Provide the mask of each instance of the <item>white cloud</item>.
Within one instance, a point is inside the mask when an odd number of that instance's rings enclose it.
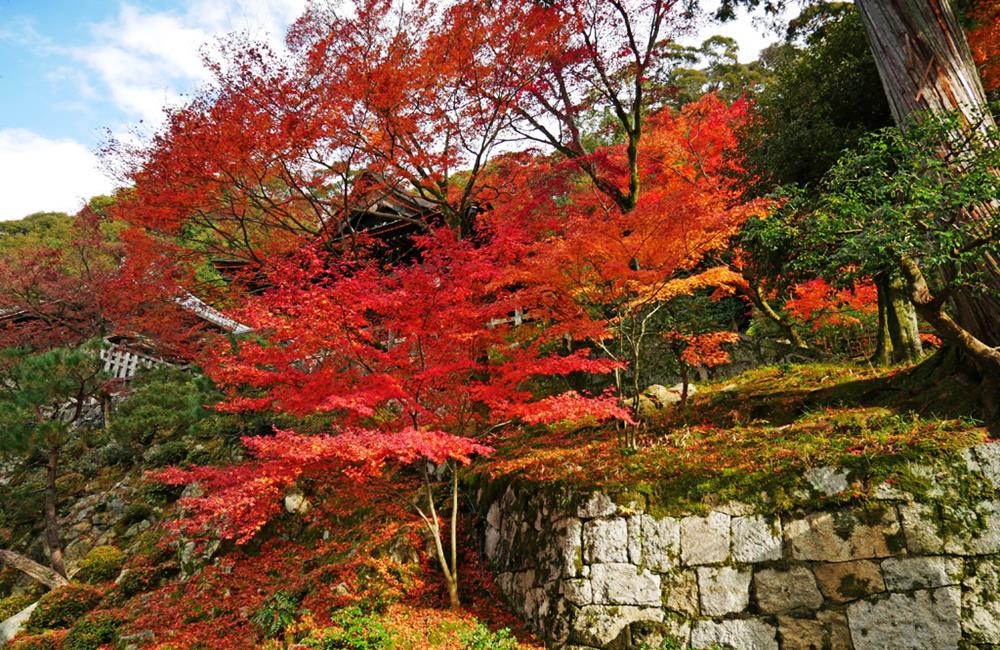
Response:
[[[305,8],[306,0],[186,0],[177,11],[149,11],[123,2],[114,18],[92,26],[92,42],[72,50],[72,55],[95,74],[115,105],[131,119],[139,119],[155,125],[162,121],[164,106],[181,103],[183,93],[207,81],[209,75],[203,64],[201,54],[203,47],[210,46],[221,36],[238,31],[280,47],[287,27]]]
[[[75,214],[92,195],[110,192],[113,184],[99,171],[97,157],[81,144],[69,139],[48,139],[25,129],[0,129],[0,216],[0,220],[18,219],[37,211],[63,211]]]

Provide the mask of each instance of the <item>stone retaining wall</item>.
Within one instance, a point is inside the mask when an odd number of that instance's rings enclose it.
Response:
[[[911,466],[908,474],[926,479],[929,489],[920,495],[904,492],[887,483],[877,486],[871,499],[798,512],[764,515],[744,504],[733,503],[690,516],[658,516],[663,507],[636,493],[577,495],[553,488],[510,485],[497,497],[479,494],[485,517],[484,548],[505,598],[555,648],[708,648],[721,646],[743,649],[853,648],[857,649],[990,647],[1000,643],[1000,493],[1000,444],[990,443],[969,450],[950,468]],[[846,491],[858,488],[854,477],[830,467],[806,472],[809,500],[846,500]]]

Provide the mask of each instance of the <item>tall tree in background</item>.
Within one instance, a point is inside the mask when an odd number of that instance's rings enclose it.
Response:
[[[954,150],[958,151],[971,132],[985,136],[996,126],[987,108],[985,94],[967,41],[950,0],[857,0],[856,5],[862,17],[868,39],[893,116],[898,126],[905,129],[922,115],[954,112],[961,116],[961,127],[955,135]],[[933,316],[944,301],[949,300],[954,307],[954,324],[980,344],[993,350],[1000,346],[1000,261],[988,253],[970,269],[944,269],[945,283],[960,273],[972,273],[980,279],[974,287],[967,287],[942,295],[908,271],[912,266],[904,263],[900,270],[905,278],[908,292],[918,310]],[[997,205],[991,202],[938,217],[965,221],[974,226],[963,230],[977,239],[998,237],[988,224]],[[786,5],[782,0],[724,0],[717,13],[720,18],[732,18],[737,6],[762,7],[772,11]],[[989,384],[985,390],[995,390],[993,371],[970,359],[963,364],[977,371]],[[958,168],[963,164],[960,157],[947,150],[940,152]],[[974,242],[958,243],[959,249]]]

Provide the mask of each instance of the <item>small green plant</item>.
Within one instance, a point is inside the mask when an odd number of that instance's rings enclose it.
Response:
[[[27,632],[39,632],[51,629],[68,628],[82,616],[97,606],[101,599],[103,594],[102,590],[94,586],[75,583],[71,583],[46,593],[40,600],[38,605],[29,618],[26,628]]]
[[[331,616],[331,627],[321,630],[301,642],[306,648],[318,648],[324,650],[384,650],[392,647],[393,635],[377,618],[356,606],[335,610]]]
[[[63,650],[96,650],[105,644],[114,643],[118,635],[118,630],[123,622],[120,618],[109,612],[101,612],[88,615],[78,621],[70,630],[66,637],[62,646]]]
[[[494,632],[480,622],[473,629],[462,636],[462,650],[515,650],[519,649],[519,643],[508,628],[503,628]]]
[[[124,554],[118,549],[112,546],[96,546],[81,561],[75,579],[81,582],[96,584],[108,581],[117,577],[120,572],[125,559]]]
[[[274,638],[281,634],[296,620],[299,603],[299,599],[283,591],[278,591],[266,599],[251,617],[251,621],[260,631],[265,638]]]

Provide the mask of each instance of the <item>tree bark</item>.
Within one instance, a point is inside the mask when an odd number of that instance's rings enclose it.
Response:
[[[996,378],[1000,376],[1000,350],[988,345],[961,326],[943,310],[941,297],[934,295],[918,265],[911,259],[904,257],[897,260],[903,271],[910,297],[920,315],[931,324],[944,340],[952,344],[970,359],[984,373],[984,383],[991,386],[996,384]]]
[[[913,363],[922,359],[923,351],[919,336],[919,328],[916,310],[912,302],[908,299],[906,282],[901,278],[891,278],[883,275],[875,279],[878,296],[879,318],[877,343],[872,362],[878,365],[888,365],[894,363]]]
[[[966,40],[949,0],[857,0],[856,5],[860,12],[894,119],[903,128],[908,118],[921,112],[960,112],[968,128],[985,131],[996,126],[987,108],[985,94]],[[979,269],[985,272],[986,293],[974,295],[964,290],[956,291],[952,297],[955,324],[989,347],[1000,347],[1000,262],[985,255]],[[964,218],[977,219],[977,210],[971,210]],[[994,210],[997,206],[988,206],[982,209]]]
[[[58,458],[59,450],[58,446],[53,446],[48,453],[46,493],[45,500],[45,532],[50,554],[50,564],[53,570],[61,576],[66,577],[61,538],[59,530],[57,509],[58,501],[58,494],[56,484],[58,469]]]
[[[20,571],[40,583],[52,589],[68,584],[67,579],[52,569],[36,562],[27,557],[15,552],[7,550],[0,550],[0,564],[4,564]]]

